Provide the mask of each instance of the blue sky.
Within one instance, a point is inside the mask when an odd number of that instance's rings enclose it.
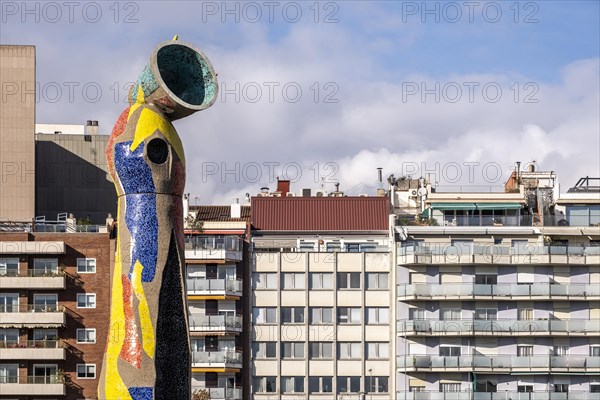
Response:
[[[536,161],[540,167],[557,171],[564,186],[572,185],[581,175],[600,176],[600,72],[600,1],[472,1],[473,15],[464,1],[402,1],[272,2],[273,18],[270,22],[266,2],[202,2],[196,1],[78,2],[71,21],[63,5],[60,18],[46,2],[28,2],[30,13],[25,13],[21,2],[2,1],[1,44],[33,44],[37,46],[37,77],[42,89],[36,114],[39,123],[83,123],[88,119],[99,119],[102,133],[108,133],[125,104],[114,99],[125,97],[127,83],[137,79],[156,44],[175,35],[199,47],[208,55],[219,74],[222,94],[213,107],[176,123],[186,149],[188,161],[188,190],[205,203],[228,202],[246,192],[256,193],[262,185],[275,186],[264,164],[275,163],[276,174],[293,179],[295,188],[323,185],[328,190],[338,180],[343,188],[364,191],[374,188],[375,167],[384,167],[384,174],[401,175],[410,165],[419,164],[422,170],[435,170],[437,164],[473,162],[498,164],[502,169],[501,183],[482,174],[472,183],[465,174],[458,183],[439,172],[442,184],[502,185],[515,161]],[[71,100],[64,89],[56,100],[51,85],[65,86],[69,81],[79,84]],[[101,96],[91,102],[80,89],[88,84],[101,88]],[[283,87],[301,88],[300,98],[286,99]],[[261,176],[254,180],[246,174],[255,164],[261,166]],[[268,97],[268,84],[276,85],[273,100]],[[259,87],[262,95],[256,102],[251,89]],[[501,96],[492,99],[495,89],[501,88]],[[302,177],[290,171],[299,165]],[[252,23],[258,9],[263,15]],[[436,94],[423,95],[424,90],[433,90]],[[102,15],[92,22],[98,8]],[[335,164],[335,172],[323,168]],[[225,8],[240,11],[227,14]]]

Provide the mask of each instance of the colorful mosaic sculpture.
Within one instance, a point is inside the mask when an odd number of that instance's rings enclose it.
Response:
[[[183,207],[182,199],[185,183],[185,158],[181,141],[171,122],[211,106],[216,99],[218,87],[215,73],[210,62],[203,53],[190,45],[175,39],[161,44],[153,52],[151,60],[129,93],[129,106],[120,116],[113,129],[106,152],[109,167],[118,195],[118,232],[111,298],[110,328],[99,387],[99,398],[109,400],[190,399],[190,349],[184,279]]]

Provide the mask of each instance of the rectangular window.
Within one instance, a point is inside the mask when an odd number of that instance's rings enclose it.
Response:
[[[305,273],[282,273],[282,289],[305,289]]]
[[[517,390],[518,393],[532,393],[533,391],[533,385],[518,385]]]
[[[310,310],[310,324],[329,324],[333,323],[333,307],[312,307],[308,310]]]
[[[309,393],[332,393],[332,377],[328,376],[309,376]]]
[[[326,243],[326,251],[329,252],[337,252],[341,251],[341,242],[339,241],[331,241]]]
[[[281,358],[304,358],[304,342],[281,342]]]
[[[333,273],[309,273],[310,289],[333,289]]]
[[[533,346],[531,345],[518,345],[517,348],[517,356],[522,357],[528,357],[533,356]]]
[[[253,388],[256,393],[275,393],[277,388],[276,385],[276,376],[265,376],[263,377],[254,377],[254,383]]]
[[[532,320],[533,318],[533,308],[521,308],[517,310],[518,314],[518,320]]]
[[[600,383],[591,383],[590,386],[590,392],[593,393],[600,393]]]
[[[95,343],[96,341],[96,329],[94,328],[78,328],[76,332],[76,335],[77,343]]]
[[[453,392],[460,392],[460,388],[461,384],[459,383],[440,383],[440,392],[446,392],[444,393]]]
[[[600,346],[590,346],[590,356],[595,357],[600,357]]]
[[[0,348],[4,347],[4,348],[16,346],[19,341],[19,329],[13,329],[0,329]]]
[[[92,293],[81,293],[77,294],[77,308],[96,308],[96,294]]]
[[[366,273],[366,289],[378,289],[383,290],[383,289],[387,290],[389,288],[388,283],[388,278],[389,274],[380,272],[381,273]]]
[[[356,393],[360,392],[360,380],[361,380],[359,376],[337,376],[337,393]]]
[[[366,310],[367,319],[366,322],[368,324],[389,324],[389,307],[367,307]]]
[[[277,323],[276,312],[276,307],[261,307],[253,309],[253,319],[255,324],[262,324],[260,323],[268,324]]]
[[[304,376],[295,376],[293,377],[281,377],[281,393],[304,393]]]
[[[337,322],[340,324],[361,324],[361,308],[343,307],[338,307],[337,312]]]
[[[338,289],[361,289],[360,278],[360,272],[341,272],[337,274],[337,285]]]
[[[0,258],[0,276],[17,276],[19,271],[19,258]]]
[[[440,320],[460,320],[461,318],[461,310],[457,308],[448,308],[446,309],[440,309]]]
[[[480,320],[497,320],[497,309],[491,308],[477,308],[475,312],[475,319]]]
[[[301,239],[298,245],[298,251],[314,251],[315,247],[315,243],[313,242],[309,242],[302,240]]]
[[[256,289],[277,289],[277,273],[253,273],[253,287]]]
[[[389,359],[389,342],[367,342],[365,348],[366,346],[366,359]]]
[[[425,309],[421,308],[410,308],[409,311],[409,319],[412,320],[424,320],[425,318]]]
[[[333,343],[329,342],[309,342],[309,357],[312,359],[331,359],[333,356]]]
[[[80,379],[95,379],[96,377],[96,365],[94,364],[77,364],[77,378]]]
[[[497,285],[497,275],[493,274],[476,274],[475,277],[475,284],[496,285]]]
[[[339,359],[359,359],[362,357],[361,344],[360,342],[338,342],[338,355]]]
[[[19,365],[17,364],[0,364],[0,384],[5,383],[18,383],[18,379]]]
[[[96,271],[96,259],[88,258],[78,258],[77,261],[77,272],[80,273],[95,273]]]
[[[276,348],[277,342],[253,342],[253,358],[257,359],[266,358],[276,358]]]
[[[304,307],[281,307],[281,324],[288,323],[304,323]]]
[[[58,259],[34,259],[33,276],[52,276],[58,274]]]
[[[19,311],[19,297],[18,293],[0,293],[0,313],[11,313]]]
[[[365,392],[370,393],[388,393],[389,389],[388,383],[389,377],[385,376],[365,376]]]
[[[554,392],[559,393],[568,393],[569,389],[569,384],[554,384]]]
[[[449,356],[461,356],[461,348],[462,347],[458,346],[440,345],[439,350],[439,355],[448,357]]]
[[[34,312],[56,312],[58,309],[58,303],[57,294],[34,294]]]
[[[569,346],[565,345],[555,345],[553,348],[553,355],[556,356],[564,356],[568,355],[569,351]]]
[[[40,346],[52,348],[56,346],[58,338],[58,329],[33,329],[33,340],[36,346]]]

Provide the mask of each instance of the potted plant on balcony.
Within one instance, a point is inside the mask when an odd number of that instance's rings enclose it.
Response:
[[[211,398],[210,393],[208,390],[204,389],[197,389],[193,391],[192,396],[192,400],[210,400]]]

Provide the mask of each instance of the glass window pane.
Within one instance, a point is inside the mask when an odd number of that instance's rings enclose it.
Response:
[[[322,276],[322,287],[325,289],[332,289],[333,287],[332,278],[332,274],[330,273],[323,273]]]
[[[322,311],[322,322],[327,323],[332,323],[333,321],[333,315],[332,308],[323,308]]]
[[[322,358],[332,358],[333,350],[333,343],[327,342],[326,342],[322,344]]]
[[[360,288],[360,273],[351,273],[350,276],[350,287],[353,288]]]
[[[387,289],[388,287],[388,273],[380,273],[379,276],[379,288],[382,289]]]
[[[305,285],[304,284],[304,273],[297,273],[293,275],[295,280],[294,284],[294,288],[299,289],[304,289]]]

